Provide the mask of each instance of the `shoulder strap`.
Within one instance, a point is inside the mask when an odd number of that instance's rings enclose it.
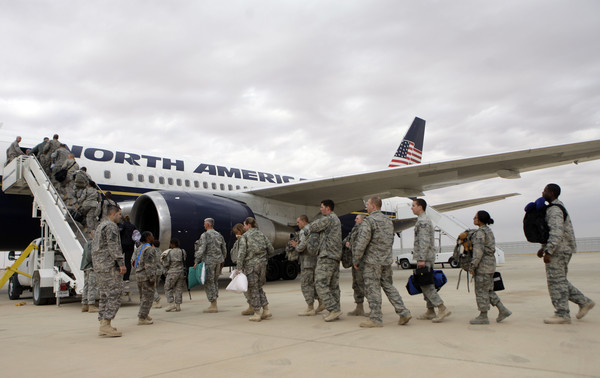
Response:
[[[135,265],[138,266],[139,264],[140,256],[141,258],[142,253],[146,247],[150,245],[148,242],[141,247],[138,255],[136,259]]]
[[[566,219],[568,215],[566,208],[563,205],[559,204],[553,204],[551,202],[548,206],[548,208],[552,206],[556,206],[560,208],[563,213],[563,221],[566,221]]]

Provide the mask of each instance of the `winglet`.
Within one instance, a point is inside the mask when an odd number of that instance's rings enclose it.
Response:
[[[391,160],[388,167],[396,167],[406,165],[417,164],[421,162],[423,147],[425,125],[426,121],[415,116],[415,118],[412,124]]]

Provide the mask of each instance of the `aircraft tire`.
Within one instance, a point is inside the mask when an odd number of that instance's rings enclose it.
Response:
[[[293,280],[297,277],[298,273],[298,267],[297,263],[290,261],[284,261],[282,265],[283,265],[282,274],[282,278],[285,280]]]
[[[281,277],[280,269],[279,264],[275,261],[269,260],[267,265],[266,280],[267,281],[275,281],[280,279]]]

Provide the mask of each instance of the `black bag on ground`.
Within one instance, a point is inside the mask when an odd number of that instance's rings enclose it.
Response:
[[[428,267],[421,267],[423,268],[418,268],[414,270],[414,284],[418,286],[429,285],[433,284],[434,283],[433,278],[433,270],[432,270]]]
[[[505,289],[500,272],[496,271],[493,275],[493,291],[501,291]]]

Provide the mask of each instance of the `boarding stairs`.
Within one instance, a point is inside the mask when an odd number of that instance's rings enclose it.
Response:
[[[432,207],[427,207],[426,212],[431,220],[435,227],[439,228],[443,233],[456,240],[459,234],[470,228],[475,228],[476,226],[468,227],[458,220],[452,217],[437,211]],[[498,263],[505,263],[504,255],[504,251],[497,247],[496,248],[495,256]]]
[[[4,167],[2,183],[2,189],[6,194],[25,195],[33,195],[32,217],[40,219],[43,241],[39,252],[40,268],[54,268],[45,262],[44,254],[51,253],[58,249],[68,264],[70,272],[75,278],[73,287],[78,295],[83,291],[84,275],[80,269],[83,247],[87,241],[84,234],[73,219],[61,197],[37,159],[33,156],[22,155],[14,159]],[[12,269],[7,270],[8,279],[18,267],[13,265]]]

